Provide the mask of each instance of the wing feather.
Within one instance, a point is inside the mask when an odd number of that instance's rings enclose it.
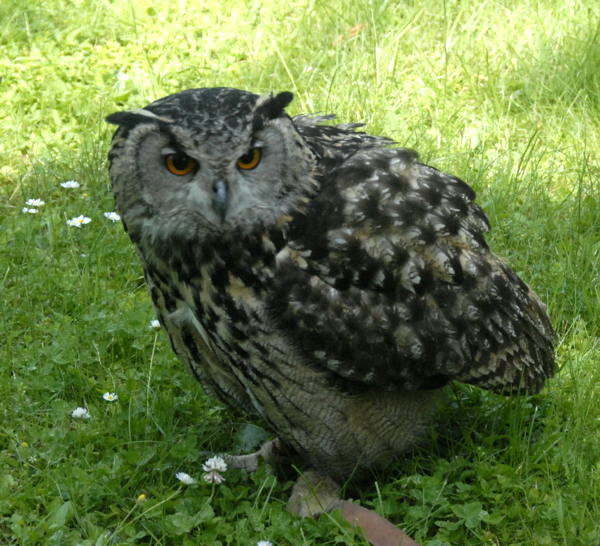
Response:
[[[361,149],[354,138],[346,158],[331,169],[331,153],[328,171],[321,176],[322,188],[307,212],[294,219],[285,258],[279,261],[280,272],[271,307],[276,321],[315,365],[329,370],[333,376],[357,387],[369,385],[413,390],[438,387],[454,379],[501,392],[523,390],[536,392],[554,371],[553,331],[542,303],[523,281],[490,251],[484,237],[490,223],[476,202],[473,190],[461,180],[418,162],[413,151],[385,148],[370,140]],[[300,268],[291,256],[302,256],[304,266]],[[343,157],[343,140],[339,134],[337,144]],[[327,140],[332,141],[332,127],[328,127]]]

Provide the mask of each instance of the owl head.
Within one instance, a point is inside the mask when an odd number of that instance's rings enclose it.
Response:
[[[118,125],[109,156],[117,207],[132,238],[143,237],[145,229],[160,232],[150,236],[168,237],[166,231],[204,230],[215,233],[231,230],[255,229],[257,225],[270,225],[306,202],[306,195],[314,190],[313,170],[315,158],[284,109],[293,98],[290,92],[264,96],[229,88],[190,89],[161,99],[141,109],[115,113],[107,117],[108,122]]]

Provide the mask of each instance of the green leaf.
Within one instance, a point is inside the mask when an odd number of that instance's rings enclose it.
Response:
[[[49,528],[53,529],[62,527],[73,517],[74,513],[73,505],[71,501],[66,501],[60,506],[52,512],[49,516],[47,521]]]
[[[455,530],[461,527],[462,522],[456,521],[441,520],[437,520],[436,522],[435,520],[435,525],[441,528],[449,530]]]
[[[198,512],[191,514],[183,512],[179,512],[169,515],[166,519],[172,528],[174,533],[179,535],[188,533],[202,522],[212,519],[214,516],[214,511],[210,503],[207,501]]]
[[[188,533],[195,527],[197,523],[196,519],[193,515],[182,513],[178,513],[167,516],[167,521],[172,527],[175,534],[184,534]]]
[[[483,509],[482,505],[478,500],[473,502],[460,505],[451,506],[452,511],[460,518],[463,519],[466,527],[472,529],[480,526],[481,522],[488,516],[488,512]]]

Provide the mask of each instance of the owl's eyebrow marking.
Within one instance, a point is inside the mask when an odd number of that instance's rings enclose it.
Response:
[[[186,147],[178,142],[177,138],[173,134],[169,132],[169,139],[167,144],[162,148],[160,152],[161,156],[165,156],[170,154],[179,153],[183,153],[191,157],[193,154],[187,152]]]

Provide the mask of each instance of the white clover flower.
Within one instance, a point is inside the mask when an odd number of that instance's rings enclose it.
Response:
[[[32,207],[39,207],[44,205],[45,203],[43,200],[39,199],[35,198],[37,199],[28,199],[25,204]]]
[[[175,476],[179,481],[187,485],[190,485],[196,483],[196,480],[193,478],[188,474],[184,472],[176,472]]]
[[[82,225],[90,223],[92,221],[91,218],[81,215],[79,216],[66,221],[68,226],[80,228]]]
[[[208,459],[202,466],[204,472],[203,477],[204,481],[211,483],[219,484],[225,481],[225,479],[221,473],[227,471],[227,465],[224,459],[220,456],[215,456]]]
[[[78,182],[74,180],[70,180],[60,183],[61,187],[69,189],[73,188],[79,188],[80,186],[79,182]]]
[[[82,407],[78,407],[72,411],[71,415],[73,418],[80,419],[87,419],[91,418],[91,414],[89,412],[87,408]]]
[[[266,540],[261,540],[256,543],[256,546],[273,546],[273,545],[270,541]]]
[[[22,208],[22,213],[36,214],[38,213],[38,209],[34,208],[29,208],[26,207]]]
[[[117,394],[113,392],[114,393],[109,392],[105,392],[102,396],[102,398],[106,401],[112,402],[118,400],[118,396]]]
[[[155,319],[152,319],[149,324],[149,328],[153,329],[157,329],[161,327],[159,320]]]
[[[219,472],[212,470],[214,471],[207,472],[203,474],[203,479],[208,483],[220,484],[225,481],[225,479]]]
[[[202,469],[206,472],[215,471],[219,472],[223,472],[227,471],[227,465],[223,457],[219,456],[214,456],[205,461],[206,462],[202,465]]]
[[[104,216],[108,219],[115,223],[121,220],[121,218],[119,214],[115,212],[104,212]]]

